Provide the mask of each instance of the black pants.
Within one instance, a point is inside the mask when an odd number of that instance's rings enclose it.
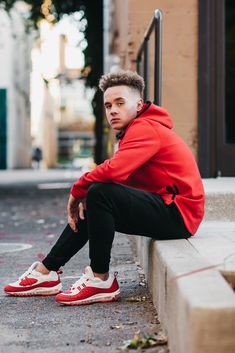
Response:
[[[105,183],[94,183],[89,189],[86,200],[87,204],[87,209],[85,215],[85,220],[79,220],[77,233],[73,232],[68,224],[46,258],[43,260],[43,264],[50,270],[57,270],[66,263],[74,255],[89,241],[89,247],[90,265],[93,271],[99,273],[108,273],[112,246],[115,231],[128,234],[143,235],[158,240],[187,238],[192,235],[186,229],[181,215],[174,203],[170,205],[165,205],[160,196],[153,193],[140,190],[119,184]]]

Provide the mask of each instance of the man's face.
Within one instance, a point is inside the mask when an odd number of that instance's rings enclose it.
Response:
[[[116,130],[121,130],[125,128],[130,122],[130,121],[134,119],[143,106],[143,101],[137,91],[129,87],[124,85],[114,86],[107,89],[104,93],[104,103],[106,114],[107,119],[111,127]]]

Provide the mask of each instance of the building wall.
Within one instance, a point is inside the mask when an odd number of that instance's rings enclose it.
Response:
[[[67,38],[61,34],[56,26],[52,27],[47,22],[43,21],[40,28],[40,40],[34,43],[34,47],[32,51],[31,99],[31,107],[32,131],[33,145],[36,147],[40,147],[43,153],[43,161],[42,165],[47,168],[57,167],[57,162],[59,149],[58,138],[59,138],[58,129],[65,129],[76,125],[79,121],[84,126],[92,125],[94,119],[91,107],[91,101],[94,93],[93,90],[85,88],[85,84],[81,80],[77,80],[80,74],[79,62],[77,67],[69,68],[66,61],[66,48]]]
[[[59,72],[60,58],[60,46],[59,36],[56,32],[55,28],[50,26],[47,22],[43,21],[41,24],[39,33],[40,35],[39,40],[34,42],[32,53],[31,94],[31,131],[34,147],[39,147],[42,151],[43,160],[41,165],[45,168],[52,168],[57,166],[57,152],[58,148],[57,139],[57,123],[60,119],[60,83],[57,77]]]
[[[197,108],[198,48],[198,4],[197,0],[150,0],[146,1],[138,0],[114,0],[113,5],[114,9],[113,14],[114,19],[111,34],[112,49],[120,58],[120,67],[136,70],[135,60],[137,51],[144,37],[144,35],[154,14],[155,9],[161,9],[163,13],[163,75],[162,98],[162,104],[170,113],[174,121],[174,129],[186,142],[190,147],[195,155],[197,154]],[[151,48],[151,72],[153,75],[153,48]],[[151,100],[154,95],[151,88]]]
[[[25,168],[30,166],[31,158],[30,116],[29,93],[30,58],[29,54],[31,43],[30,37],[25,33],[23,20],[17,9],[12,9],[10,18],[5,11],[0,10],[0,21],[1,29],[4,34],[0,40],[0,87],[7,90],[7,168]]]

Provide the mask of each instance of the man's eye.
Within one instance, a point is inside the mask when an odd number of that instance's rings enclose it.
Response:
[[[106,104],[105,108],[107,109],[110,109],[111,107],[112,106],[108,106]]]
[[[116,105],[120,106],[124,104],[123,102],[120,102]]]

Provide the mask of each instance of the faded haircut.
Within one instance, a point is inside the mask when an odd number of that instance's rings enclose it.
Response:
[[[106,74],[106,75],[101,76],[100,80],[99,81],[99,88],[100,88],[102,92],[104,92],[109,88],[115,86],[125,85],[139,92],[140,96],[143,97],[143,93],[145,85],[144,80],[141,76],[136,73],[138,72],[133,72],[129,70],[119,70],[119,71]]]

